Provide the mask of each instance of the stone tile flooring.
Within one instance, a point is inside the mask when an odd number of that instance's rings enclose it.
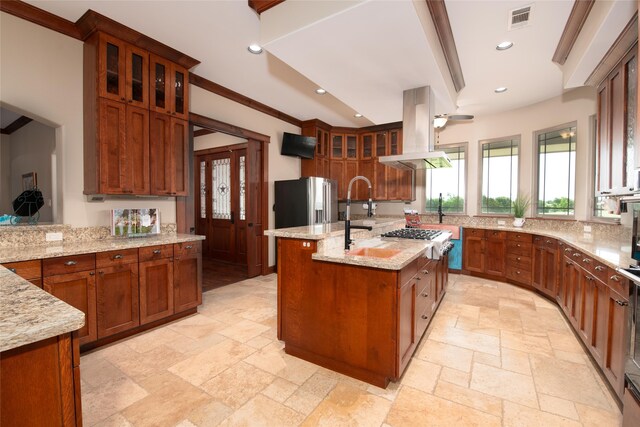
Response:
[[[621,414],[609,392],[556,306],[531,292],[510,285],[466,276],[450,275],[450,286],[441,306],[400,382],[391,384],[384,390],[350,378],[285,354],[282,343],[276,339],[276,275],[247,280],[206,292],[198,314],[85,355],[81,359],[83,415],[85,426],[293,426],[297,425],[352,426],[620,426]]]

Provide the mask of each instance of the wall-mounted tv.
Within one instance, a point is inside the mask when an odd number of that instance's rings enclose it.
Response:
[[[292,156],[307,159],[313,159],[314,157],[317,140],[315,137],[303,136],[284,132],[282,142],[281,155]]]

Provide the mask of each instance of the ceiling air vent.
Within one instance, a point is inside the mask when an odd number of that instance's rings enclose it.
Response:
[[[523,7],[517,9],[511,10],[509,14],[509,21],[508,30],[516,29],[524,27],[529,25],[531,17],[532,9],[532,5],[527,6]]]

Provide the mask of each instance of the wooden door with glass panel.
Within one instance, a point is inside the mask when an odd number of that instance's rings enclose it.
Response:
[[[247,158],[246,149],[240,149],[196,157],[197,172],[196,177],[199,190],[199,196],[196,201],[197,220],[196,225],[196,234],[206,235],[206,239],[203,243],[203,256],[224,261],[241,264],[247,264],[247,222],[245,186],[246,180],[246,162]]]

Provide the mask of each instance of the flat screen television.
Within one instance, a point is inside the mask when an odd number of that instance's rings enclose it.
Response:
[[[315,137],[303,136],[284,132],[283,135],[281,154],[282,155],[304,158],[305,159],[313,159],[314,157],[317,140]]]

